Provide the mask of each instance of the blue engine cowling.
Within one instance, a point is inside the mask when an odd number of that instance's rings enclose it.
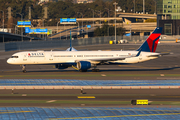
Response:
[[[77,63],[77,68],[80,70],[86,70],[90,68],[91,68],[91,63],[86,61],[80,61],[78,62]]]
[[[66,65],[61,64],[57,64],[54,66],[58,69],[65,69],[69,67]]]

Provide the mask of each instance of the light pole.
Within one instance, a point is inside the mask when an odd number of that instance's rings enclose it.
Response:
[[[101,17],[101,10],[99,11],[95,10],[96,12],[100,12],[100,19]],[[100,29],[101,27],[101,19],[100,21]]]
[[[79,22],[77,22],[78,24],[78,36],[79,34]]]
[[[145,0],[143,0],[143,14],[145,14]]]
[[[67,28],[66,30],[66,41],[67,39]],[[65,23],[64,25],[64,32],[65,30]]]
[[[57,23],[57,34],[58,32],[58,25],[60,22],[59,20]],[[60,41],[61,39],[61,31],[60,33]]]
[[[23,33],[22,28],[21,26],[21,31],[22,41],[23,43]],[[18,13],[15,13],[21,15],[21,22],[22,20],[22,14]]]
[[[130,40],[132,40],[131,29],[131,23],[130,26]]]
[[[156,0],[154,0],[155,4],[155,12],[154,12],[156,15]]]
[[[4,11],[2,10],[0,10],[3,14],[2,16],[3,18],[3,33],[4,31]],[[4,32],[3,34],[3,44],[4,42]]]
[[[40,19],[41,19],[43,25],[42,25],[44,29],[44,18],[37,17]],[[42,34],[43,40],[44,38],[44,34]]]
[[[44,27],[44,18],[42,18],[43,22],[43,29]],[[45,35],[44,33],[43,36],[43,40],[45,36]]]
[[[117,41],[116,40],[116,5],[119,3],[114,2],[113,5],[115,5],[115,45]]]
[[[135,12],[135,0],[134,1],[134,14]]]
[[[82,29],[83,27],[83,14],[80,12],[76,12],[79,13],[82,15]]]
[[[109,35],[109,9],[108,8],[104,8],[108,10],[108,37]]]
[[[16,33],[17,31],[17,24],[15,27],[15,34],[18,34]]]
[[[94,9],[88,8],[88,9],[93,11],[93,29],[94,27]]]
[[[14,24],[15,28],[17,24],[11,23],[9,24],[11,24],[13,29],[14,29],[13,26]]]

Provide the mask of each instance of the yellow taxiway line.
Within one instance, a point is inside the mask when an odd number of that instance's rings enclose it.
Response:
[[[77,96],[77,98],[95,98],[95,96]]]

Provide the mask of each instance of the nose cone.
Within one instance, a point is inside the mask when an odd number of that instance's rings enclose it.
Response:
[[[12,59],[9,58],[7,61],[8,64],[12,64]]]

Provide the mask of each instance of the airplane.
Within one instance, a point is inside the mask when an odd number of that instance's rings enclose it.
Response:
[[[72,67],[82,72],[85,72],[92,67],[93,67],[92,71],[94,72],[98,72],[99,70],[100,69],[96,69],[98,65],[121,64],[129,64],[142,62],[150,60],[155,59],[163,55],[162,53],[155,53],[162,30],[162,28],[161,27],[157,27],[151,34],[147,39],[139,48],[139,49],[132,51],[121,51],[123,50],[117,51],[78,51],[74,50],[74,51],[69,50],[65,51],[31,51],[19,52],[12,55],[12,57],[7,60],[8,65],[9,64],[18,65],[22,65],[22,70],[25,74],[26,70],[26,65],[55,65],[55,68],[60,69],[65,69],[69,67]],[[71,49],[72,45],[70,48]]]

